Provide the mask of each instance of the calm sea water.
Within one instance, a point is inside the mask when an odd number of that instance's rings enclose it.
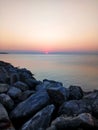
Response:
[[[41,80],[48,78],[46,79],[54,80],[62,82],[65,87],[69,87],[69,85],[77,85],[81,86],[84,90],[89,90],[98,89],[98,55],[42,55],[36,54],[38,55],[30,54],[0,54],[0,60],[2,60],[8,62],[17,67],[26,68],[30,70],[35,76],[36,79]]]

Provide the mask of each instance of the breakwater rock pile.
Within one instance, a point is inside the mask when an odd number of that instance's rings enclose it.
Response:
[[[28,70],[24,68],[20,68],[12,66],[10,63],[5,63],[7,62],[0,61],[0,130],[70,130],[98,130],[98,90],[96,90],[89,92],[84,92],[81,87],[77,86],[69,86],[69,88],[66,88],[61,82],[50,80],[45,79],[41,81],[35,79],[33,74]]]

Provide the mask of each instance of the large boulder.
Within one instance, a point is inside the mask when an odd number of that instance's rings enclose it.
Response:
[[[86,130],[91,129],[92,130],[94,127],[94,120],[92,116],[90,115],[92,114],[87,113],[83,113],[75,117],[64,117],[64,116],[56,118],[52,123],[50,128],[54,126],[54,128],[56,128],[58,130],[66,130],[64,129],[69,130],[69,129],[72,130],[76,130],[80,128],[82,128]]]
[[[83,100],[69,100],[71,101],[64,102],[61,106],[59,110],[59,115],[64,114],[66,114],[68,116],[75,116],[85,112],[91,112],[92,110],[90,103],[89,105],[87,101]]]
[[[32,130],[30,129],[34,130],[38,130],[40,129],[47,130],[45,129],[49,126],[51,118],[52,118],[52,114],[54,110],[55,106],[54,108],[54,105],[49,105],[47,106],[37,113],[28,121],[23,125],[21,130]]]
[[[82,87],[76,86],[70,86],[69,89],[69,99],[72,100],[78,100],[82,98],[83,96],[83,92],[81,88]]]
[[[0,130],[15,130],[13,126],[12,125],[12,124],[9,118],[6,110],[3,106],[4,105],[0,104]]]
[[[32,95],[24,101],[18,104],[17,106],[10,114],[11,119],[15,122],[20,123],[24,122],[24,121],[29,119],[31,117],[37,112],[47,105],[49,104],[49,97],[46,91],[40,91],[36,92],[36,93]]]
[[[13,99],[18,98],[18,97],[22,92],[20,89],[13,86],[11,87],[10,87],[9,91],[7,93],[9,96],[13,98]]]
[[[0,95],[0,102],[4,105],[6,109],[10,110],[13,109],[14,105],[14,102],[9,95],[3,93],[1,94]]]
[[[63,103],[68,100],[69,94],[68,90],[61,85],[62,84],[56,83],[52,83],[48,85],[47,91],[50,97],[52,102],[57,105],[61,105]]]
[[[9,90],[10,86],[8,84],[0,83],[0,93],[5,93]]]
[[[45,89],[48,93],[52,103],[56,105],[60,105],[65,102],[68,98],[69,97],[69,93],[68,89],[67,89],[64,87],[63,87],[62,83],[50,80],[44,79],[43,82],[44,83],[42,83],[38,85],[37,85],[36,89],[38,90],[36,91],[40,90],[44,90]]]
[[[29,90],[29,89],[28,85],[20,81],[17,81],[17,82],[13,84],[16,88],[18,88],[22,91]]]

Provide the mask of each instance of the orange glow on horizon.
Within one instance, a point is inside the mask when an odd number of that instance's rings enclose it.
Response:
[[[41,0],[43,1],[37,0],[39,1],[32,0],[26,1],[28,0],[19,0],[15,1],[9,0],[2,0],[0,3],[1,14],[0,19],[0,50],[15,50],[42,51],[46,53],[53,51],[98,51],[98,7],[97,9],[98,4],[98,0],[61,0],[55,1],[57,0]]]

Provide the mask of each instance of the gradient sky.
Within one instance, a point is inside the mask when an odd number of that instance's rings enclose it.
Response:
[[[52,51],[84,51],[98,51],[98,0],[0,0],[0,50],[33,50]]]

